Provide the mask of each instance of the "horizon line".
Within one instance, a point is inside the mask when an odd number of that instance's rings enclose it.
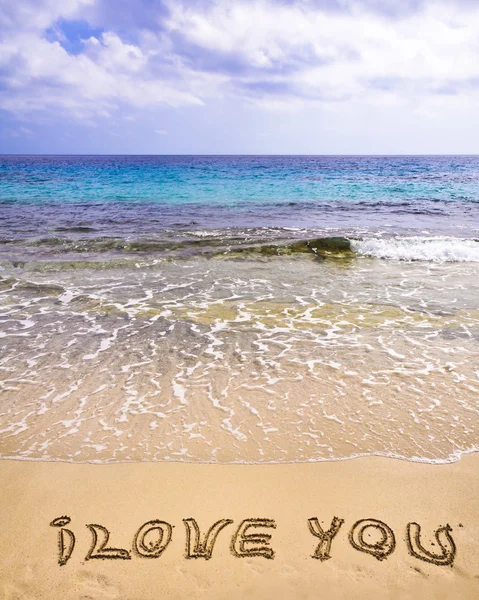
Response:
[[[223,153],[175,153],[171,154],[165,153],[133,153],[129,154],[121,153],[0,153],[0,157],[18,156],[31,157],[44,156],[56,157],[79,156],[87,157],[91,156],[120,157],[125,157],[134,156],[141,157],[145,156],[158,157],[177,157],[181,156],[186,157],[190,156],[201,157],[296,157],[300,156],[307,157],[411,157],[478,157],[479,153],[400,153],[396,154],[376,153],[340,153],[328,154],[284,153],[277,154],[259,153],[245,153],[241,154]]]

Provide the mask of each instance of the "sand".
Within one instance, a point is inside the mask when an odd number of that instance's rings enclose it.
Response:
[[[443,465],[422,464],[376,457],[311,464],[269,465],[228,465],[145,463],[106,465],[10,461],[0,461],[1,482],[0,581],[1,598],[9,599],[141,600],[167,598],[251,599],[408,598],[479,598],[479,455],[464,456],[459,462]],[[195,553],[195,524],[203,535],[216,522],[216,544],[210,544],[211,558],[207,559],[208,547],[197,547],[198,558],[186,558],[187,525],[191,533],[190,555]],[[335,516],[336,534],[329,545],[311,533],[329,529]],[[417,525],[411,525],[407,536],[407,523],[420,524],[422,551],[416,544]],[[111,535],[105,550],[101,548],[106,529]],[[70,518],[56,521],[58,528],[50,524],[59,517]],[[163,521],[142,527],[149,520]],[[433,533],[442,526],[438,539]],[[97,548],[91,547],[96,535]]]

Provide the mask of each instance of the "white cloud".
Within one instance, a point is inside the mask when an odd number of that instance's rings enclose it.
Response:
[[[108,116],[110,112],[123,103],[135,108],[144,108],[164,104],[174,106],[202,103],[181,81],[162,81],[149,71],[148,57],[137,45],[124,43],[118,35],[112,32],[105,31],[99,39],[92,37],[84,41],[84,51],[78,54],[69,54],[59,41],[49,41],[43,36],[48,25],[54,25],[58,18],[78,14],[74,11],[92,0],[69,0],[65,5],[51,1],[38,6],[37,18],[27,19],[35,13],[33,2],[18,8],[17,13],[10,15],[8,22],[10,27],[0,44],[0,67],[3,72],[3,84],[9,91],[0,98],[0,108],[19,115],[27,115],[41,111],[56,115],[59,111],[83,120],[101,116]],[[28,22],[23,26],[24,17]]]
[[[58,18],[74,18],[83,9],[93,4],[96,0],[19,0],[15,2],[11,0],[0,0],[0,23],[3,32],[21,29],[22,32],[38,32],[50,27]]]
[[[323,108],[335,103],[354,102],[375,106],[412,106],[416,113],[441,115],[441,106],[449,107],[455,95],[454,106],[475,110],[479,94],[479,5],[472,2],[453,2],[430,0],[414,10],[405,2],[399,15],[387,16],[399,3],[345,1],[337,3],[344,9],[319,10],[320,4],[308,0],[286,3],[269,0],[224,0],[220,2],[168,0],[168,11],[158,4],[158,15],[140,29],[134,22],[128,35],[110,30],[110,21],[102,22],[102,3],[98,0],[26,0],[19,2],[0,0],[1,23],[4,34],[0,47],[0,67],[6,92],[0,99],[0,107],[24,118],[41,114],[52,118],[65,114],[91,124],[98,118],[107,118],[120,108],[126,107],[128,114],[124,119],[135,120],[135,111],[152,109],[162,105],[177,107],[205,103],[220,97],[231,97],[253,104],[261,110],[302,111],[306,105]],[[83,19],[94,10],[95,25],[104,28],[101,35],[84,40],[82,51],[73,55],[67,52],[58,19]],[[57,30],[57,39],[47,39],[46,29]]]
[[[445,86],[460,91],[464,86],[471,92],[475,78],[479,78],[479,5],[464,5],[461,11],[455,3],[428,2],[421,12],[390,20],[380,13],[361,9],[354,3],[350,3],[350,10],[339,12],[320,11],[306,3],[277,4],[264,0],[252,3],[227,1],[212,4],[204,11],[191,10],[186,4],[170,2],[171,18],[167,21],[170,32],[180,32],[182,37],[198,48],[198,56],[206,49],[219,56],[234,57],[244,65],[243,71],[236,74],[234,85],[257,83],[255,90],[267,95],[268,83],[287,83],[293,96],[335,100],[358,98],[365,93],[372,94],[379,88],[393,89],[399,94],[436,94]]]
[[[163,129],[155,129],[154,132],[159,135],[167,135],[168,133],[168,131]]]

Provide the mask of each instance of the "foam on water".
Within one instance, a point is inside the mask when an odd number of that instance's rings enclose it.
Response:
[[[477,365],[479,361],[479,287],[476,263],[381,260],[358,256],[317,260],[315,253],[233,259],[226,257],[152,263],[148,269],[136,269],[136,259],[120,268],[40,268],[37,260],[19,267],[5,264],[0,296],[2,337],[0,433],[2,457],[29,459],[111,462],[146,460],[170,460],[214,462],[282,462],[332,460],[376,454],[433,462],[454,461],[460,454],[477,448],[479,400]]]
[[[412,261],[418,260],[440,262],[479,262],[479,241],[471,239],[462,239],[446,237],[416,237],[374,238],[358,240],[351,240],[351,249],[359,254],[379,258]]]

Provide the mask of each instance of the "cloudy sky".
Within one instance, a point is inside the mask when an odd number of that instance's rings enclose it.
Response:
[[[479,2],[475,0],[0,0],[0,151],[20,153],[297,153],[312,154],[479,153]]]

